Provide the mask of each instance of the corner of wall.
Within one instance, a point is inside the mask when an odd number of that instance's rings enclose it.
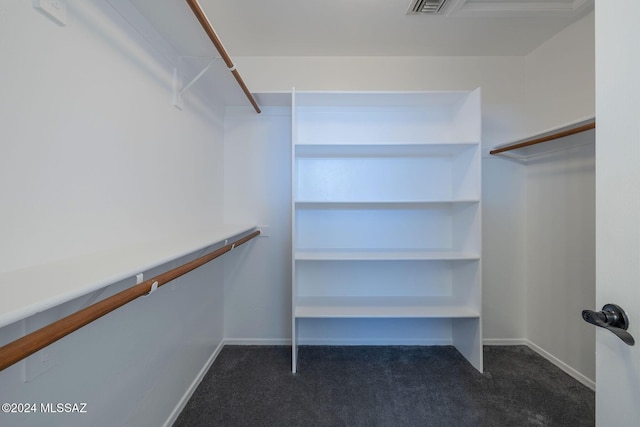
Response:
[[[527,120],[525,135],[531,135],[569,123],[595,116],[595,32],[594,13],[592,12],[569,26],[537,48],[525,57],[524,79],[526,116]]]

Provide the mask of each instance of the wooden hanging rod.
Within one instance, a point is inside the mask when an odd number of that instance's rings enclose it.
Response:
[[[259,230],[224,246],[210,253],[127,289],[61,319],[31,333],[0,348],[0,371],[10,366],[90,323],[141,296],[146,295],[163,285],[211,261],[254,238],[260,234]]]
[[[221,41],[218,37],[206,15],[199,4],[197,0],[185,0],[190,7],[206,33],[221,56],[226,65],[232,73],[237,82],[257,113],[261,113],[261,110],[252,94],[247,87],[223,45]]]
[[[542,143],[590,130],[595,128],[596,124],[595,120],[591,121],[591,122],[558,132],[541,137],[522,142],[501,147],[490,151],[491,155],[499,154],[504,152]]]

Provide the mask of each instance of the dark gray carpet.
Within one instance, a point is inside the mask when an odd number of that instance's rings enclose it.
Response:
[[[593,426],[595,422],[595,393],[579,383],[525,346],[484,346],[485,374],[479,374],[453,347],[357,346],[340,347],[306,346],[299,348],[299,372],[295,375],[290,372],[290,347],[227,346],[222,351],[174,425],[191,427],[204,426],[516,426]]]

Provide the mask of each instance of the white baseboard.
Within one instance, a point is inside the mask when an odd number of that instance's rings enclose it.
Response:
[[[558,367],[566,373],[590,389],[595,391],[595,382],[579,372],[570,366],[540,347],[533,343],[527,340],[526,345],[534,351]]]
[[[538,354],[555,365],[569,375],[585,386],[595,391],[595,382],[584,375],[542,348],[529,340],[520,338],[522,339],[483,339],[483,345],[494,345],[498,346],[513,345],[525,345]]]
[[[221,351],[225,344],[224,339],[216,348],[212,354],[198,373],[198,374],[186,391],[164,424],[164,427],[171,427],[175,422],[182,411],[210,368]]]
[[[225,345],[230,345],[247,346],[251,345],[266,346],[291,345],[291,339],[270,338],[266,339],[260,338],[231,338],[229,339],[225,339],[224,342]]]
[[[525,339],[483,339],[483,345],[507,346],[512,345],[527,345],[528,347],[528,341]]]

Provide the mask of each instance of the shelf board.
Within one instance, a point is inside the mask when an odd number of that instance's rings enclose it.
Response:
[[[467,91],[413,91],[409,92],[399,91],[295,91],[296,105],[300,107],[338,107],[342,108],[347,107],[399,107],[404,108],[427,107],[452,107],[467,99],[471,92]]]
[[[410,209],[421,208],[429,208],[438,207],[456,204],[476,204],[481,201],[478,199],[460,199],[458,200],[427,200],[397,201],[385,200],[381,201],[365,200],[360,201],[354,200],[345,201],[331,200],[296,200],[294,203],[297,208],[308,209],[324,209],[339,208],[343,209],[352,208],[358,209],[369,208],[406,208]]]
[[[307,147],[311,148],[316,147],[368,147],[372,148],[389,147],[423,147],[427,148],[452,146],[456,147],[465,146],[475,146],[480,144],[480,141],[476,140],[472,141],[441,141],[435,140],[431,141],[427,140],[405,141],[382,141],[360,142],[356,142],[345,140],[329,140],[320,144],[316,143],[306,143],[303,141],[297,141],[294,145],[295,148]]]
[[[513,159],[523,163],[541,158],[559,151],[572,149],[584,145],[593,144],[594,137],[586,137],[579,135],[583,132],[589,132],[595,136],[595,117],[589,117],[580,120],[564,124],[556,128],[546,130],[537,134],[523,138],[511,143],[497,146],[489,152],[492,155],[498,155]]]
[[[342,158],[355,157],[432,157],[440,157],[453,156],[460,153],[464,150],[480,146],[479,141],[443,142],[427,142],[425,141],[417,142],[378,143],[374,142],[365,144],[345,141],[328,141],[321,144],[306,144],[298,142],[294,144],[295,156],[299,158],[325,158],[338,157]]]
[[[382,261],[415,260],[436,261],[479,260],[480,258],[477,253],[443,250],[438,251],[434,250],[402,249],[334,249],[321,250],[315,249],[313,250],[296,250],[294,257],[296,261],[327,261],[331,260],[360,261]]]
[[[295,309],[295,318],[427,318],[479,318],[480,314],[478,309],[458,303],[451,297],[299,297]]]
[[[0,274],[0,292],[3,296],[0,300],[0,327],[4,326],[69,301],[130,277],[134,285],[136,275],[181,257],[210,247],[222,243],[226,240],[255,229],[256,225],[225,225],[201,232],[126,246],[84,255],[78,257],[7,272]]]

